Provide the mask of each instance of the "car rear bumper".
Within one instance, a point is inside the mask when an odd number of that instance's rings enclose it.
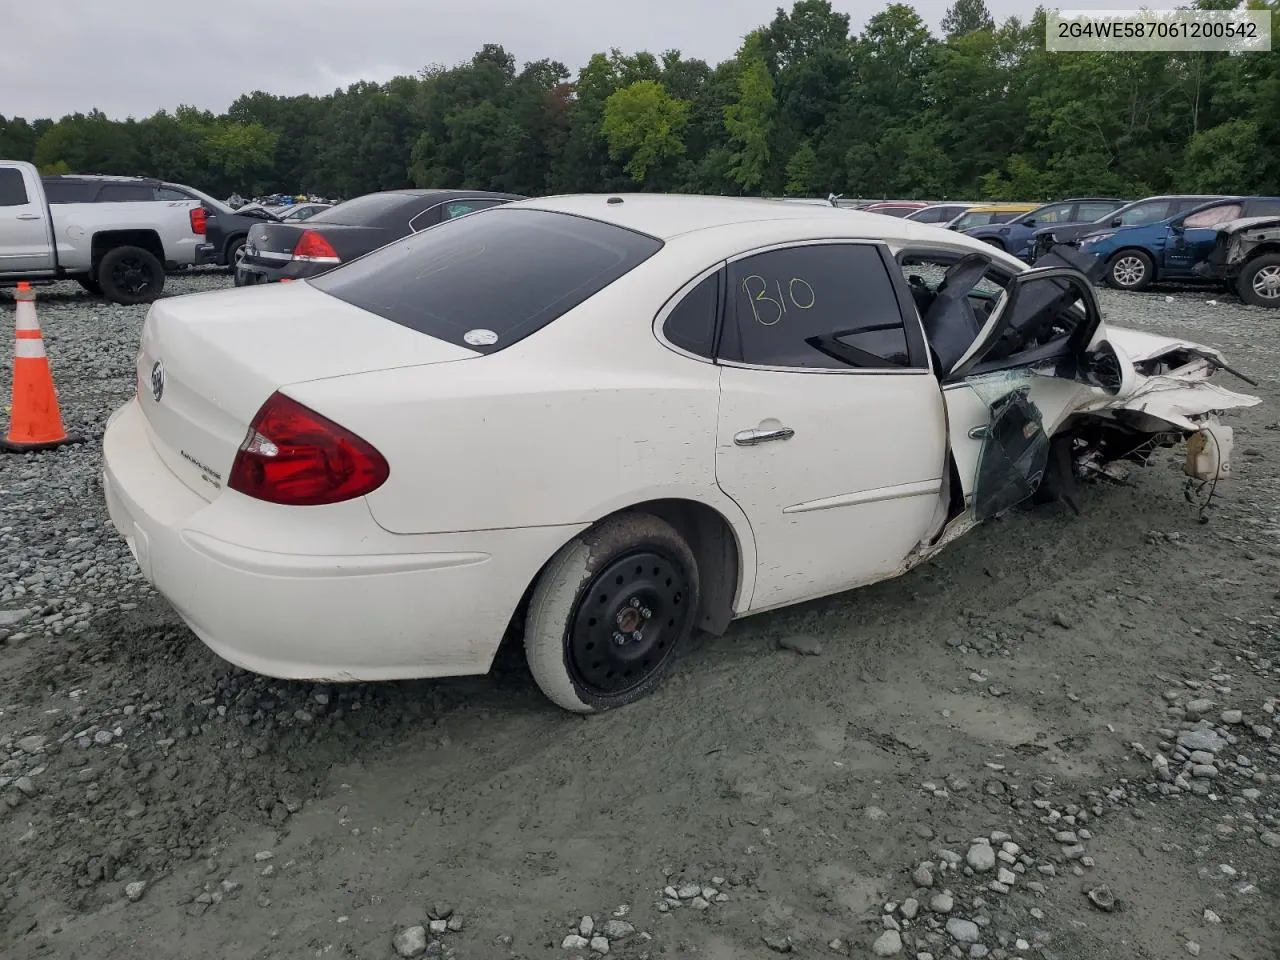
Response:
[[[199,639],[223,659],[248,670],[273,677],[334,682],[468,675],[486,672],[526,587],[549,557],[581,528],[545,527],[416,536],[391,535],[376,524],[362,500],[318,508],[281,508],[224,490],[210,503],[191,490],[170,471],[153,448],[142,409],[135,398],[111,416],[103,441],[103,488],[111,521],[129,545],[145,578],[166,598]]]
[[[333,268],[335,264],[321,264],[304,261],[286,261],[275,263],[266,263],[258,261],[250,261],[246,258],[235,269],[234,285],[245,286],[277,282],[285,280],[300,280],[318,276]]]
[[[217,249],[214,244],[208,243],[198,244],[196,249],[194,265],[198,266],[213,265],[218,264],[218,254]]]

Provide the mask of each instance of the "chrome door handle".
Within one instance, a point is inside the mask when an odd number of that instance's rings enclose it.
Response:
[[[795,430],[783,427],[769,430],[752,429],[740,431],[734,435],[734,443],[741,446],[750,446],[776,440],[786,440],[794,436]]]
[[[28,221],[37,220],[41,219],[39,214],[21,214],[17,215],[16,219]]]

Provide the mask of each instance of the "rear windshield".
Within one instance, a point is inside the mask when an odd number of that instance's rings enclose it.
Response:
[[[408,208],[410,204],[420,199],[417,195],[396,193],[374,193],[352,199],[324,211],[312,218],[313,222],[320,222],[361,226],[368,226],[378,219],[400,207]],[[405,216],[406,226],[409,217]]]
[[[655,238],[611,224],[577,216],[536,210],[495,208],[481,214],[446,221],[309,281],[318,289],[348,303],[425,334],[484,353],[500,351],[545,326],[638,266],[663,247]]]

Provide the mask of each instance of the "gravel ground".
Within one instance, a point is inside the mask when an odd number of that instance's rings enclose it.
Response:
[[[1265,404],[1229,418],[1238,431],[1236,479],[1221,486],[1203,525],[1184,494],[1175,454],[1134,475],[1132,485],[1087,488],[1079,518],[1059,507],[1020,511],[975,533],[898,581],[745,621],[693,647],[657,696],[591,720],[561,714],[538,695],[517,656],[504,654],[489,678],[337,687],[267,681],[218,662],[139,578],[100,501],[98,440],[109,412],[130,395],[142,308],[111,307],[65,285],[39,290],[37,304],[68,425],[92,442],[33,457],[0,457],[0,953],[9,958],[432,956],[475,958],[701,955],[713,960],[794,955],[1154,960],[1183,956],[1267,960],[1280,956],[1280,635],[1280,316],[1199,291],[1101,296],[1111,322],[1201,339],[1260,380]],[[224,273],[170,278],[172,294],[229,285]]]

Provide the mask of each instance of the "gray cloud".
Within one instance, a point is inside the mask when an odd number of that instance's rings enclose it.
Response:
[[[466,59],[486,42],[500,43],[521,62],[545,57],[559,60],[575,71],[595,52],[614,47],[658,53],[673,48],[713,63],[731,56],[746,32],[772,19],[779,0],[563,0],[553,6],[526,0],[471,0],[448,4],[415,0],[274,0],[252,5],[171,4],[153,0],[41,0],[37,3],[14,1],[1,16],[6,46],[0,62],[0,115],[35,118],[100,108],[111,117],[144,116],[185,103],[222,113],[239,94],[259,89],[278,95],[325,94],[359,80],[384,81],[434,63],[452,65]],[[887,3],[838,0],[832,5],[850,14],[855,31]],[[994,17],[1029,16],[1035,6],[1025,0],[987,0]],[[936,31],[950,0],[916,0],[914,7]],[[1125,9],[1137,6],[1132,0],[1075,0],[1068,7]]]

